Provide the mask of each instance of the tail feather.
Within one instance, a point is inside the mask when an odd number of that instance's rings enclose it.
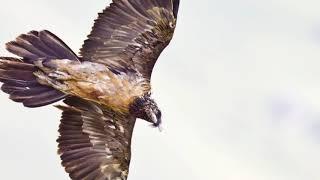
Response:
[[[77,56],[65,43],[52,33],[48,31],[41,31],[39,35],[40,39],[53,51],[56,52],[57,56],[55,57],[58,59],[65,59],[74,60],[78,60],[78,58]]]
[[[48,58],[51,57],[58,57],[59,55],[48,47],[40,38],[39,36],[39,32],[35,31],[32,31],[27,34],[23,34],[18,37],[18,38],[23,39],[31,44],[32,46],[40,51],[45,54]]]
[[[23,34],[16,38],[16,41],[12,41],[6,44],[6,47],[8,51],[14,54],[24,58],[24,60],[30,63],[41,58],[63,59],[78,60],[77,56],[65,43],[52,33],[46,30],[38,32],[36,31],[32,31],[26,34]]]
[[[66,96],[64,94],[50,87],[39,84],[36,78],[32,73],[37,69],[33,65],[22,62],[17,59],[12,59],[8,60],[8,58],[0,58],[0,80],[3,84],[1,88],[2,91],[10,95],[10,99],[16,102],[21,102],[27,107],[38,107],[52,103],[62,99]]]
[[[7,83],[3,82],[5,83],[1,86],[1,90],[6,93],[9,94],[15,91],[22,91],[27,89],[23,86],[19,86]]]
[[[7,50],[12,53],[18,56],[26,58],[24,59],[26,60],[30,60],[37,59],[40,57],[35,54],[29,51],[27,48],[23,47],[23,44],[21,44],[15,41],[11,42],[10,42],[6,44]]]
[[[1,74],[3,79],[8,79],[8,80],[12,79],[24,82],[27,82],[35,80],[34,75],[31,73],[29,73],[34,71],[21,70],[17,71],[18,70],[4,70],[0,69],[0,74]]]
[[[10,99],[16,102],[22,102],[27,107],[38,107],[50,104],[60,100],[66,97],[65,94],[49,86],[43,85],[38,82],[34,72],[41,71],[34,64],[34,62],[40,59],[63,59],[78,60],[78,58],[65,43],[49,31],[32,31],[28,33],[20,35],[16,40],[5,44],[8,51],[22,58],[22,59],[7,57],[0,57],[0,80],[3,84],[1,88],[2,91],[10,95]]]
[[[13,80],[1,79],[0,77],[0,82],[5,83],[2,85],[2,89],[4,92],[9,94],[16,89],[19,90],[21,90],[21,88],[25,88],[38,85],[40,84],[36,81],[25,81],[17,80]]]
[[[38,107],[47,105],[65,98],[67,96],[63,93],[55,90],[50,90],[52,91],[46,91],[45,93],[41,93],[41,94],[36,96],[33,98],[31,98],[27,99],[23,102],[24,106],[29,107]]]

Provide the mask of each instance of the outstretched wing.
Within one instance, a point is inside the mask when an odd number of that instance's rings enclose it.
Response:
[[[130,148],[132,132],[135,124],[135,118],[121,115],[106,109],[95,103],[91,102],[75,97],[69,97],[64,102],[69,106],[57,106],[64,111],[63,112],[59,130],[60,136],[57,140],[59,144],[59,152],[62,162],[62,164],[72,179],[79,180],[89,180],[93,179],[100,180],[112,180],[116,179],[123,180],[127,180],[128,171],[130,162],[131,150]]]
[[[114,72],[118,73],[123,72],[127,73],[132,71],[140,73],[146,78],[150,79],[153,67],[157,59],[163,50],[169,43],[172,39],[176,23],[179,4],[179,0],[113,0],[113,3],[101,13],[95,23],[91,33],[85,42],[80,52],[84,60],[89,61],[93,61],[105,64]]]

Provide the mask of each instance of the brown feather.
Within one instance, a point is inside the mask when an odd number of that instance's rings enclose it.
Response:
[[[95,103],[87,101],[74,97],[70,97],[65,100],[65,103],[69,106],[59,106],[64,112],[61,120],[61,124],[59,129],[60,137],[56,140],[59,144],[59,153],[61,157],[62,164],[72,179],[89,179],[93,177],[103,177],[110,180],[114,178],[126,179],[129,171],[130,156],[131,152],[130,148],[132,133],[135,122],[135,118],[122,115],[107,109]],[[114,123],[112,125],[119,128],[111,128],[106,125],[105,119],[113,119]],[[118,135],[116,137],[110,136],[106,136],[111,132]],[[119,126],[121,126],[127,130],[126,132],[121,132]],[[83,118],[88,116],[89,116],[94,118]]]
[[[88,37],[83,46],[80,53],[85,61],[92,61],[102,63],[108,66],[112,72],[118,73],[123,72],[127,73],[134,72],[140,73],[145,79],[150,79],[153,67],[156,61],[163,50],[169,43],[172,38],[176,23],[177,3],[180,0],[171,1],[173,0],[118,0],[114,2],[101,13],[96,21],[91,33]]]

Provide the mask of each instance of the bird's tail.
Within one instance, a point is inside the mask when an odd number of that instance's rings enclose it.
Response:
[[[1,90],[10,95],[10,99],[16,102],[22,102],[27,107],[38,107],[47,105],[58,101],[66,97],[65,94],[51,87],[43,85],[38,82],[33,72],[42,71],[34,65],[35,61],[43,59],[63,59],[78,60],[78,58],[66,44],[53,34],[48,31],[33,31],[26,34],[22,34],[14,41],[7,43],[6,47],[8,51],[22,58],[0,57],[0,82],[2,82]]]

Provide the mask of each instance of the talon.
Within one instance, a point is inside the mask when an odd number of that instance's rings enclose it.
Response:
[[[64,72],[56,71],[48,74],[49,77],[54,78],[58,80],[70,80],[71,78],[72,77],[68,74]]]

